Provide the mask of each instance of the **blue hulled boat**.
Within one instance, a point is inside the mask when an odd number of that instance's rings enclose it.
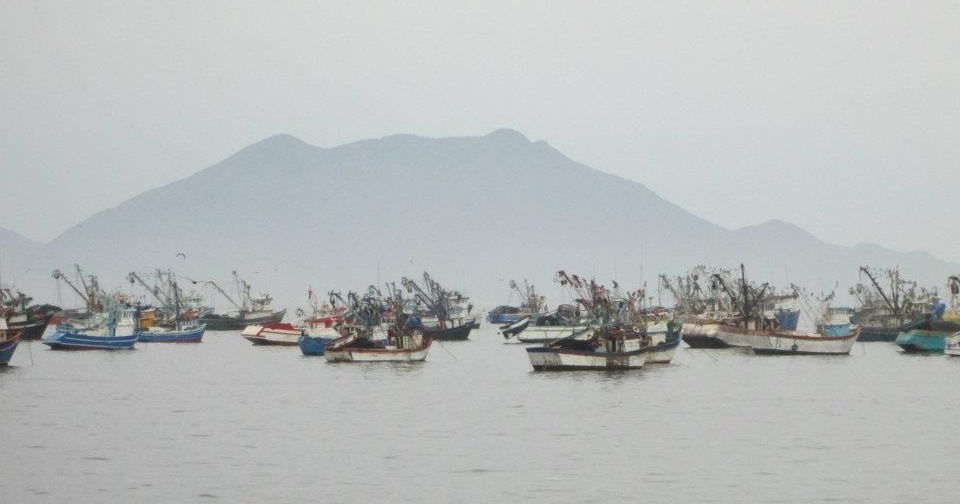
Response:
[[[9,329],[4,319],[0,317],[0,365],[7,365],[11,359],[20,340],[20,331]]]
[[[205,324],[180,325],[175,329],[166,330],[162,328],[151,327],[150,330],[139,333],[139,342],[146,342],[183,343],[200,343],[206,328]]]
[[[59,324],[55,333],[42,340],[43,343],[56,350],[80,350],[103,349],[111,350],[122,349],[132,349],[139,338],[140,334],[136,329],[135,308],[116,308],[107,311],[99,317],[102,322],[92,327],[78,328],[70,324]]]
[[[305,333],[299,337],[298,343],[302,353],[305,356],[323,356],[326,346],[338,338],[332,337],[311,336]]]
[[[894,342],[906,352],[916,352],[943,353],[946,347],[946,339],[960,330],[960,323],[952,321],[946,321],[941,318],[945,307],[941,302],[932,313],[915,319],[904,326]]]

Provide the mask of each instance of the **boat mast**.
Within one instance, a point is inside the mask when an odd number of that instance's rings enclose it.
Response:
[[[873,276],[867,267],[861,266],[860,268],[860,272],[866,274],[884,301],[898,319],[901,325],[903,322],[901,312],[901,308],[898,302],[898,296],[895,288],[892,293],[893,301],[890,300],[882,288]],[[893,271],[888,271],[892,284],[895,284],[898,277]]]
[[[136,272],[131,271],[127,276],[127,280],[132,284],[138,283],[147,290],[160,302],[163,307],[167,307],[171,305],[170,300],[162,297],[159,287],[157,286],[150,287]]]
[[[232,304],[240,311],[244,311],[244,308],[242,307],[227,294],[216,282],[212,281],[205,281],[204,284],[211,286],[228,300]],[[196,281],[193,282],[196,283]]]

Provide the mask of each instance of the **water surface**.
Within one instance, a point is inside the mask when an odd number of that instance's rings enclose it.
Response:
[[[679,350],[673,364],[628,372],[533,373],[522,346],[504,345],[493,329],[485,327],[468,342],[435,344],[426,362],[415,364],[327,364],[322,357],[302,357],[296,347],[253,347],[235,332],[207,332],[201,345],[138,344],[136,350],[115,352],[54,352],[37,342],[20,345],[9,368],[0,370],[0,459],[4,460],[0,489],[3,502],[333,502],[636,502],[647,499],[664,502],[955,502],[955,483],[960,477],[960,410],[956,396],[960,375],[960,358],[903,355],[890,343],[857,344],[849,357],[757,357],[739,350]]]

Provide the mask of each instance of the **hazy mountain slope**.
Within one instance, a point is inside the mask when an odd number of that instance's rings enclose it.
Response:
[[[32,278],[29,271],[36,253],[42,245],[11,230],[0,228],[0,283],[6,285],[19,285],[25,272]]]
[[[745,261],[752,275],[784,284],[787,280],[808,284],[854,281],[860,263],[902,264],[906,274],[942,283],[944,275],[960,268],[924,255],[903,255],[872,247],[844,248],[826,244],[792,225],[777,221],[733,231],[720,228],[662,199],[641,184],[593,170],[567,158],[544,142],[531,142],[515,131],[501,130],[482,137],[433,139],[404,135],[356,142],[330,149],[313,147],[285,134],[268,138],[189,178],[145,193],[89,218],[45,246],[34,262],[37,282],[49,286],[49,269],[69,267],[74,261],[102,275],[105,285],[120,286],[127,271],[171,267],[191,278],[227,279],[236,268],[260,290],[270,290],[283,304],[300,304],[309,284],[318,290],[355,288],[428,270],[440,281],[465,289],[483,304],[502,302],[507,295],[506,278],[530,278],[554,298],[559,287],[549,284],[555,269],[565,269],[608,281],[615,276],[626,286],[646,281],[653,285],[660,271],[678,273],[696,264],[733,266]],[[703,188],[703,197],[723,199]]]

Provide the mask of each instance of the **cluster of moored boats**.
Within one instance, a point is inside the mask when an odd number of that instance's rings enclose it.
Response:
[[[860,301],[857,309],[833,306],[834,292],[814,298],[795,285],[779,294],[768,285],[748,281],[743,265],[736,273],[699,266],[681,278],[660,275],[660,286],[673,297],[674,307],[652,306],[645,290],[624,291],[616,281],[609,286],[560,270],[554,277],[572,300],[550,310],[532,285],[510,281],[511,295],[519,295],[519,306],[501,305],[486,313],[486,321],[497,325],[506,343],[527,344],[526,353],[534,370],[627,369],[670,363],[682,340],[691,348],[747,347],[757,354],[847,355],[856,341],[895,341],[905,352],[929,352],[960,356],[960,277],[948,276],[949,307],[935,292],[900,279],[896,269],[880,273],[863,266],[860,270],[865,282],[849,290]],[[214,282],[186,279],[193,285],[209,286],[227,299],[236,310],[216,314],[195,291],[184,292],[174,272],[158,270],[149,277],[131,272],[126,279],[148,295],[102,291],[96,275],[85,275],[77,265],[74,281],[58,270],[52,275],[73,290],[85,303],[84,311],[65,312],[49,305],[31,305],[31,297],[3,288],[0,315],[0,365],[8,362],[20,340],[40,339],[50,322],[56,329],[41,340],[52,349],[132,349],[136,343],[200,343],[205,330],[236,330],[254,345],[297,345],[305,356],[323,356],[330,362],[424,361],[434,341],[464,341],[479,324],[468,297],[457,290],[447,289],[425,272],[420,281],[408,278],[344,295],[332,290],[322,302],[309,289],[307,309],[297,309],[295,322],[283,322],[286,310],[272,310],[270,295],[252,296],[250,286],[234,272],[234,295]],[[801,312],[811,317],[813,330],[798,331]],[[888,283],[878,281],[885,273]]]

